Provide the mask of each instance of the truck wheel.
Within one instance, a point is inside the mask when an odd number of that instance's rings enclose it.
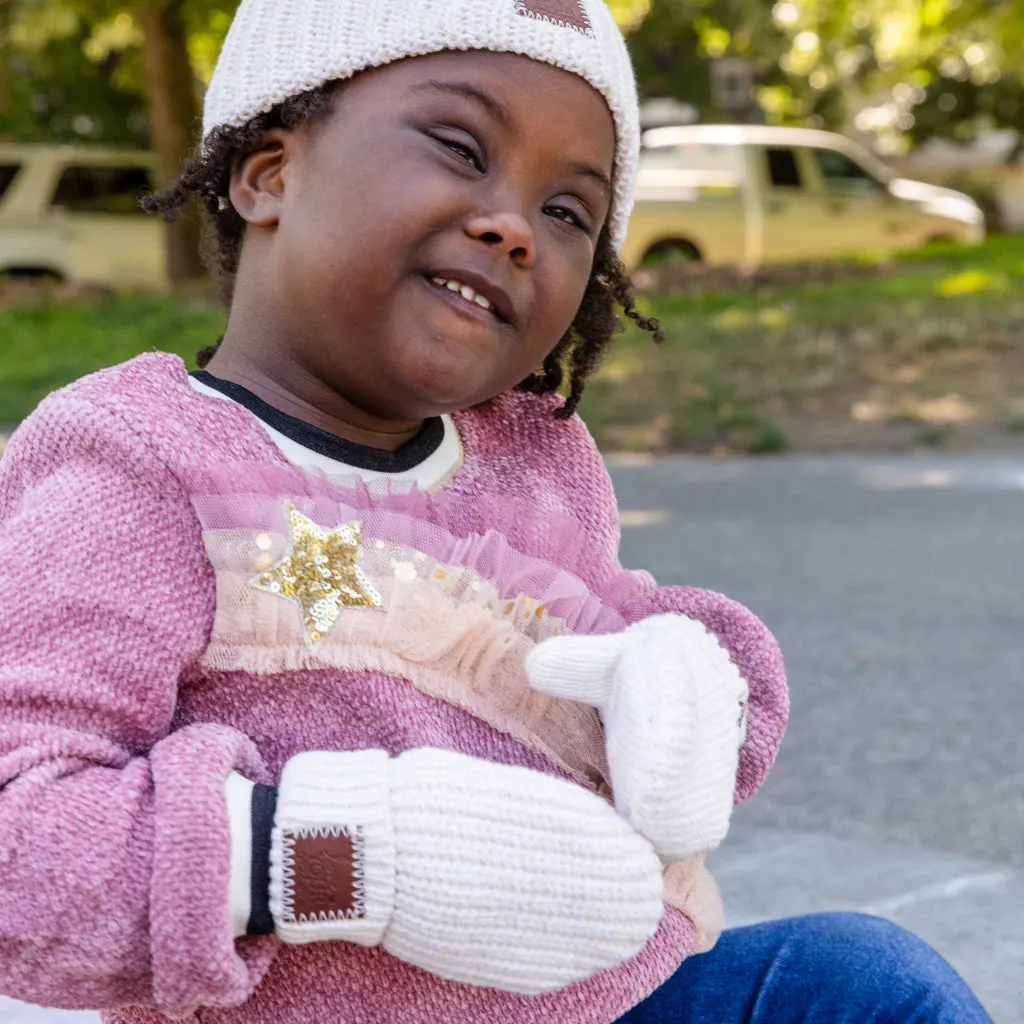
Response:
[[[648,267],[660,267],[687,263],[700,262],[702,258],[700,251],[694,244],[684,239],[665,239],[654,244],[646,252],[641,261],[641,266]]]
[[[5,280],[17,279],[22,280],[31,280],[55,283],[59,283],[64,280],[64,276],[53,268],[43,267],[36,267],[14,266],[0,270],[0,279]]]

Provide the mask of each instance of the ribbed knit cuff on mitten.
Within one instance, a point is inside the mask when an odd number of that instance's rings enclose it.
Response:
[[[305,752],[288,760],[280,781],[270,856],[270,907],[280,939],[296,944],[340,939],[365,945],[379,945],[393,913],[395,888],[395,842],[390,805],[387,752],[380,750],[352,752]]]

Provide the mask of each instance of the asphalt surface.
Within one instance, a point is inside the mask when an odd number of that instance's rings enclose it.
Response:
[[[967,979],[998,1024],[1023,1024],[1024,1015],[1024,776],[1020,735],[1024,714],[1024,556],[1024,460],[976,458],[829,458],[746,461],[675,460],[653,463],[613,460],[612,470],[624,518],[623,563],[652,570],[662,583],[685,583],[722,591],[750,606],[774,631],[786,657],[792,700],[791,723],[776,765],[761,791],[736,813],[734,830],[711,864],[724,892],[729,925],[818,910],[851,909],[883,915],[909,928],[935,946]]]
[[[843,458],[754,461],[612,460],[611,467],[624,517],[623,562],[655,573],[661,583],[684,583],[720,590],[748,605],[773,629],[786,655],[793,705],[791,724],[777,764],[759,795],[738,810],[731,836],[712,860],[732,925],[816,910],[853,909],[884,915],[915,931],[947,957],[975,989],[997,1024],[1024,1024],[1024,783],[1019,735],[1024,715],[1024,585],[1024,460],[976,458]],[[0,1024],[87,1024],[96,1016],[30,1009],[0,1000]]]
[[[721,591],[751,607],[772,628],[785,654],[792,695],[792,723],[775,770],[741,819],[747,824],[825,832],[837,837],[914,844],[1024,869],[1024,788],[1020,736],[1024,712],[1024,463],[982,459],[906,460],[832,458],[745,462],[672,461],[646,466],[615,465],[613,474],[626,522],[651,522],[623,530],[623,563],[652,569],[663,583],[686,583]]]

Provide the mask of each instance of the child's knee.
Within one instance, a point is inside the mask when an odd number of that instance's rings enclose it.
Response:
[[[792,920],[781,952],[786,960],[834,991],[846,991],[866,1015],[863,1020],[897,1020],[911,1022],[951,1022],[962,1018],[956,1015],[980,1009],[953,968],[926,942],[895,923],[868,914],[843,912],[818,914]],[[968,1015],[962,1020],[988,1020],[985,1016]]]

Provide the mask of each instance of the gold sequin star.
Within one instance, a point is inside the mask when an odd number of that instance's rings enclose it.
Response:
[[[342,607],[382,607],[381,596],[359,565],[362,546],[361,521],[354,520],[329,530],[318,525],[287,502],[289,545],[285,556],[275,565],[251,580],[253,586],[293,601],[299,606],[305,631],[311,646],[319,642],[337,619]]]

